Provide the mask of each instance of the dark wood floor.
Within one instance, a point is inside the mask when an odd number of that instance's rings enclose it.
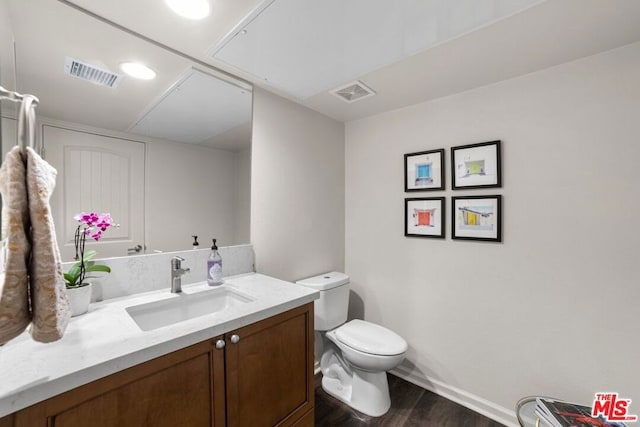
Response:
[[[389,374],[388,377],[392,407],[384,416],[376,418],[361,414],[324,392],[321,386],[321,376],[317,375],[315,379],[315,423],[316,427],[342,426],[349,427],[372,426],[439,427],[503,427],[503,425],[444,398],[397,377]]]

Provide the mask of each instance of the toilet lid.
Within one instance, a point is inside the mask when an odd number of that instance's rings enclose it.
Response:
[[[355,319],[341,326],[335,330],[335,335],[338,340],[344,344],[356,350],[366,353],[378,355],[396,355],[406,352],[408,347],[406,341],[397,334],[390,330],[379,325],[361,320]]]

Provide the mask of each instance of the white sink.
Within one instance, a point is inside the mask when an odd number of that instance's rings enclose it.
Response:
[[[184,293],[175,294],[173,298],[127,307],[127,312],[140,328],[144,331],[152,330],[187,320],[222,311],[253,301],[251,297],[241,294],[229,288],[224,287],[190,294]]]

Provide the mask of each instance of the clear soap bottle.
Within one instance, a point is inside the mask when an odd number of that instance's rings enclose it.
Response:
[[[216,244],[217,239],[213,239],[213,244],[207,262],[207,283],[211,286],[221,285],[223,282],[222,259],[218,251],[218,248]]]

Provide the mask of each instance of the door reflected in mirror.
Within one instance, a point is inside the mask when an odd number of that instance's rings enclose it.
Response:
[[[58,170],[56,189],[51,202],[59,244],[65,261],[74,256],[75,214],[85,211],[109,212],[119,227],[108,230],[99,242],[91,244],[101,257],[190,249],[195,234],[204,249],[214,236],[224,246],[249,242],[252,90],[249,84],[187,59],[93,18],[60,2],[44,0],[7,0],[0,5],[0,13],[9,17],[15,52],[16,91],[37,95],[38,138],[44,148],[43,156]],[[3,104],[2,117],[3,154],[15,141],[15,113]],[[124,73],[119,66],[130,61],[142,63],[155,73],[154,79],[138,79]],[[0,61],[5,61],[8,52],[2,51]],[[138,245],[144,248],[139,252],[134,251]]]

